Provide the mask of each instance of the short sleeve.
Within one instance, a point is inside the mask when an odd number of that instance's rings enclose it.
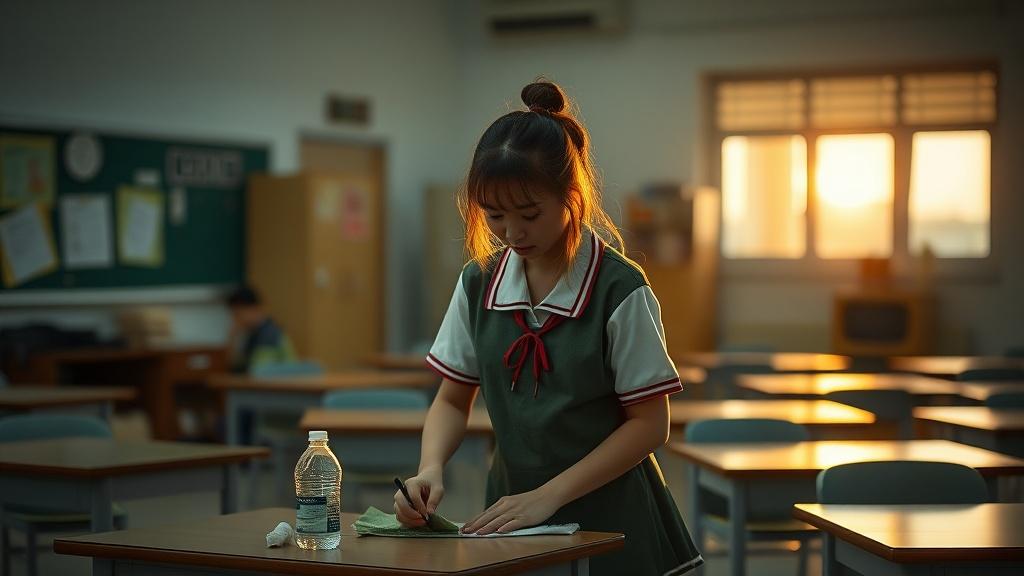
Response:
[[[610,367],[615,377],[615,390],[622,406],[639,403],[658,396],[672,394],[682,390],[682,385],[675,367],[666,350],[659,304],[649,286],[643,285],[626,297],[609,318],[606,329],[610,346]]]
[[[473,343],[470,336],[469,313],[469,303],[460,277],[434,343],[426,359],[428,365],[442,377],[463,384],[476,386],[480,384],[477,360]]]

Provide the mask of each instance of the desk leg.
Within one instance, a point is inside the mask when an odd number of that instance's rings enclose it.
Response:
[[[238,509],[238,496],[239,468],[239,464],[230,464],[223,466],[222,471],[223,474],[221,492],[221,513],[226,514],[235,513]]]
[[[823,531],[822,556],[822,564],[823,576],[840,576],[841,573],[839,564],[837,563],[835,549],[835,538],[832,534]]]
[[[698,466],[694,464],[687,464],[688,470],[688,489],[689,511],[690,517],[693,519],[692,524],[688,524],[695,544],[698,549],[703,548],[703,520],[700,496],[700,470]]]
[[[571,564],[571,574],[574,576],[589,576],[589,558],[580,558],[582,559],[573,560]]]
[[[240,445],[241,433],[239,427],[241,423],[239,403],[235,393],[229,390],[226,392],[226,440],[228,445]]]
[[[730,538],[729,543],[730,575],[735,576],[744,576],[745,572],[746,548],[747,487],[745,483],[739,480],[731,480],[730,485],[729,512],[730,516]]]
[[[110,478],[105,478],[91,484],[92,494],[91,517],[91,524],[90,528],[92,532],[107,532],[113,530],[112,489],[112,482]]]
[[[92,564],[92,576],[114,576],[114,563],[111,559],[97,558],[94,557]]]

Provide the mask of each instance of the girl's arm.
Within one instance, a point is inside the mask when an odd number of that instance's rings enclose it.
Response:
[[[427,415],[421,439],[421,458],[417,475],[406,482],[414,507],[410,507],[401,492],[395,493],[395,511],[399,521],[408,526],[424,525],[424,517],[434,512],[444,494],[443,479],[443,468],[461,443],[466,431],[468,418],[479,387],[461,384],[444,379]]]
[[[625,407],[626,421],[584,458],[542,486],[529,492],[504,497],[463,527],[463,531],[484,534],[495,532],[507,532],[543,522],[561,507],[617,478],[639,463],[657,448],[666,443],[669,433],[669,408],[667,395]]]

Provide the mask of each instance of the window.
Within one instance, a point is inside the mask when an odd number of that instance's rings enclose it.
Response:
[[[989,254],[990,220],[990,132],[996,121],[996,73],[990,69],[977,67],[939,72],[922,71],[869,74],[794,75],[769,78],[717,78],[713,80],[714,160],[718,165],[722,195],[722,254],[729,259],[849,259],[916,256],[928,250],[940,258],[984,258]]]

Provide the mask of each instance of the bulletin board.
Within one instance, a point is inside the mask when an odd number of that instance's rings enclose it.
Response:
[[[245,190],[248,176],[269,169],[269,146],[127,135],[85,130],[37,129],[0,125],[0,258],[4,274],[0,293],[60,289],[236,284],[245,279]]]

